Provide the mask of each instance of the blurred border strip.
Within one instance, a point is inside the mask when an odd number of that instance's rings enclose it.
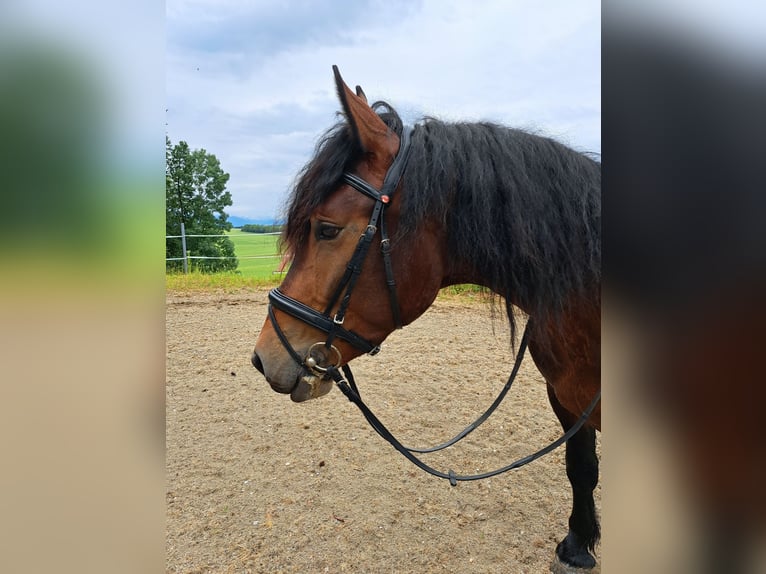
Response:
[[[0,217],[0,449],[3,466],[0,481],[0,572],[150,572],[164,569],[164,218],[164,4],[147,1],[66,2],[9,0],[0,4],[0,171],[3,175]]]
[[[603,26],[604,292],[604,446],[603,565],[607,572],[764,572],[766,548],[766,443],[762,423],[766,401],[762,357],[766,344],[766,108],[766,6],[752,2],[607,3],[603,4]]]

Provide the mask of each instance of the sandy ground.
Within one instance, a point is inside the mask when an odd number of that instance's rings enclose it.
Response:
[[[233,294],[168,294],[166,309],[167,380],[166,393],[166,571],[176,573],[312,573],[316,572],[391,573],[547,573],[557,541],[565,535],[572,496],[564,470],[563,448],[524,468],[499,477],[450,487],[448,482],[431,477],[410,464],[370,429],[359,411],[336,389],[321,399],[298,404],[272,391],[248,360],[266,314],[266,290]],[[485,410],[505,383],[513,361],[507,328],[502,318],[492,319],[487,305],[465,300],[439,300],[420,320],[389,337],[378,356],[358,358],[352,365],[366,402],[404,444],[429,447],[452,436]],[[544,381],[528,356],[508,397],[487,423],[445,454],[427,455],[426,461],[440,469],[466,473],[490,470],[530,453],[559,436],[561,430],[547,402]],[[601,508],[601,485],[596,490],[596,507]]]

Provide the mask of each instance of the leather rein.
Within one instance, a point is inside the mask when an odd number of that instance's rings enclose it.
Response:
[[[487,420],[506,396],[519,370],[528,342],[531,320],[528,320],[509,379],[495,400],[483,414],[449,441],[430,448],[412,448],[402,445],[374,414],[363,401],[349,365],[343,364],[340,351],[332,343],[337,338],[370,355],[376,355],[381,349],[358,334],[342,327],[351,296],[372,242],[379,228],[381,235],[381,250],[394,323],[397,329],[402,328],[400,310],[390,254],[391,247],[385,220],[385,210],[402,177],[409,156],[412,127],[405,126],[402,132],[399,151],[387,173],[380,191],[354,174],[344,173],[342,181],[375,201],[369,222],[328,305],[322,313],[286,295],[276,288],[269,292],[268,316],[280,341],[295,362],[306,371],[315,376],[312,386],[312,397],[317,396],[319,389],[318,381],[332,379],[344,395],[357,406],[373,429],[411,462],[423,470],[439,478],[447,479],[453,487],[459,482],[485,479],[521,467],[547,454],[571,438],[585,423],[600,400],[600,390],[575,424],[561,437],[542,449],[494,471],[472,475],[458,475],[452,470],[441,472],[426,464],[414,455],[439,451],[455,444]],[[293,348],[276,319],[275,308],[327,334],[326,341],[313,344],[304,358]],[[332,309],[339,303],[338,308],[333,316]]]

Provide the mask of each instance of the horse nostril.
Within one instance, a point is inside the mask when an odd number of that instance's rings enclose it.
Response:
[[[262,362],[258,355],[254,352],[251,357],[251,361],[253,365],[261,374],[265,374]]]

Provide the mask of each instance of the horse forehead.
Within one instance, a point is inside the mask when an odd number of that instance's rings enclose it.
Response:
[[[389,170],[393,163],[395,156],[392,156],[385,161],[377,161],[371,164],[364,164],[364,166],[359,169],[358,175],[370,184],[380,190],[382,187]]]
[[[371,207],[372,201],[359,192],[349,186],[344,184],[328,196],[326,200],[317,208],[315,214],[319,216],[324,214],[329,215],[335,215],[341,212],[351,215],[368,215]]]

